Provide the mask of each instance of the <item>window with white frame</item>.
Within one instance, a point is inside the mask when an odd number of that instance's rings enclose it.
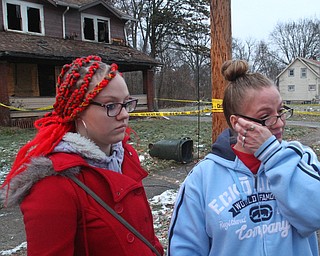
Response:
[[[308,90],[311,91],[316,91],[316,85],[314,84],[309,84],[308,86]]]
[[[301,68],[301,78],[307,78],[307,68]]]
[[[288,91],[295,91],[295,85],[288,85]]]
[[[293,77],[294,75],[294,69],[292,68],[288,70],[288,75],[289,77]]]
[[[83,40],[87,40],[91,41],[100,42],[110,43],[110,19],[103,17],[90,15],[86,14],[82,14],[82,36]]]
[[[40,34],[44,35],[44,25],[43,6],[38,4],[31,3],[22,1],[11,0],[3,1],[4,17],[4,26],[5,30],[13,31],[17,31],[27,33],[31,33]]]

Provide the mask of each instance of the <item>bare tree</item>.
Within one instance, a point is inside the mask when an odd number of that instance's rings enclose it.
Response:
[[[147,31],[145,31],[141,22],[145,16],[146,8],[144,4],[143,5],[144,1],[138,0],[111,0],[111,1],[114,5],[115,6],[133,18],[132,20],[128,21],[127,26],[127,38],[129,42],[132,46],[133,47],[137,49],[143,49],[144,42],[147,42],[146,35]],[[146,52],[146,48],[145,51],[143,52]]]
[[[312,58],[320,59],[320,20],[316,19],[302,19],[296,22],[294,21],[286,23],[278,23],[275,28],[271,34],[271,42],[273,43],[274,47],[278,54],[274,56],[280,62],[287,65],[297,57]]]
[[[267,43],[263,41],[261,41],[256,44],[255,49],[253,64],[253,70],[264,74],[271,79],[275,81],[277,76],[282,70],[284,67],[274,56],[277,54],[274,52],[269,48]]]
[[[256,45],[256,41],[252,39],[248,39],[243,42],[243,41],[237,38],[233,38],[232,41],[232,58],[236,59],[240,59],[245,60],[249,63],[252,63],[254,56]]]
[[[242,59],[247,61],[250,65],[250,72],[259,72],[264,74],[271,79],[274,80],[284,67],[275,57],[276,53],[270,49],[267,42],[248,39],[244,42],[237,38],[233,38],[232,49],[232,54],[234,59]]]

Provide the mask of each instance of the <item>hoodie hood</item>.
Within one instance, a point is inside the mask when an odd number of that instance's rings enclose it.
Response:
[[[236,138],[234,133],[230,128],[226,128],[228,129],[223,130],[221,134],[218,136],[216,140],[213,144],[211,148],[211,153],[225,159],[232,161],[234,161],[236,157],[231,147],[231,145],[235,144],[236,142]]]

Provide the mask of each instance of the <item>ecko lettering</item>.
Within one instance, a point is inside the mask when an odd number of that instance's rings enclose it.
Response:
[[[233,184],[229,186],[228,186],[227,190],[226,190],[216,198],[215,198],[207,205],[218,215],[227,208],[230,208],[233,201],[237,200],[237,202],[243,206],[243,207],[240,207],[240,209],[244,207],[249,203],[239,200],[238,201],[240,193],[236,185],[237,184]],[[242,176],[244,177],[239,177],[240,184],[243,192],[248,196],[253,194],[253,189],[249,180],[247,176]],[[274,200],[274,196],[269,192],[270,193],[258,193],[258,198],[255,198],[255,195],[250,197],[249,196],[249,200],[265,201]],[[261,181],[259,183],[259,187],[261,186],[264,188],[268,188],[269,186]],[[251,201],[249,204],[252,203]]]
[[[237,190],[236,184],[231,184],[227,189],[227,190],[220,195],[219,194],[218,199],[214,199],[207,205],[218,214],[220,214],[224,209],[229,208],[233,201],[237,199],[238,198],[240,194],[238,188]],[[242,187],[242,190],[248,195],[252,194],[252,190],[248,177],[239,177],[239,180]]]
[[[211,201],[208,205],[216,214],[220,214],[224,209],[229,208],[233,201],[238,198],[239,194],[239,192],[237,189],[235,184],[231,185],[233,186],[229,186],[227,190],[218,197],[219,200],[215,199]]]

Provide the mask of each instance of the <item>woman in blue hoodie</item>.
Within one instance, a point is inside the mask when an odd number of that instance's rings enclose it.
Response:
[[[223,107],[225,118],[230,128],[222,133],[212,147],[212,152],[193,168],[180,189],[170,224],[168,256],[175,256],[208,256],[252,255],[257,256],[318,256],[318,248],[316,232],[320,227],[320,163],[312,149],[296,141],[288,142],[283,140],[283,133],[287,118],[291,117],[293,110],[283,104],[279,91],[273,82],[260,73],[249,73],[247,62],[240,60],[225,62],[222,67],[222,73],[229,82],[224,94]]]

